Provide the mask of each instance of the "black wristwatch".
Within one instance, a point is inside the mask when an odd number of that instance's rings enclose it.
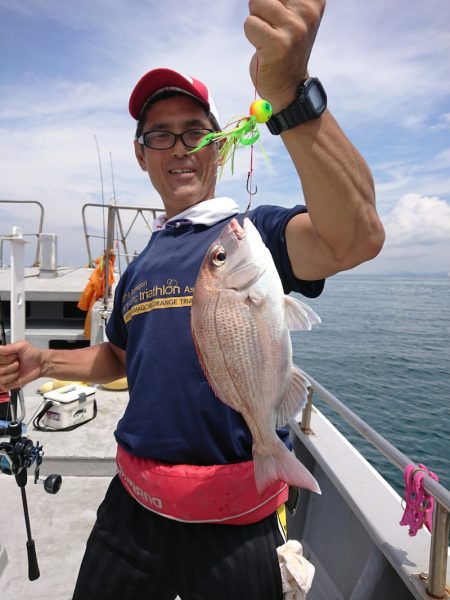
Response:
[[[327,97],[323,86],[318,78],[312,77],[302,82],[299,87],[297,97],[287,108],[272,116],[266,124],[269,130],[272,134],[277,135],[296,126],[319,117],[325,111],[327,104]]]

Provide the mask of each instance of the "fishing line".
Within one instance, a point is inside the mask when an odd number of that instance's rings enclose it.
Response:
[[[255,187],[255,191],[252,191],[253,171],[254,144],[251,144],[250,151],[250,161],[248,175],[247,180],[248,203],[244,215],[244,219],[251,208],[252,196],[257,193],[257,186]],[[256,55],[255,77],[254,92],[254,104],[257,100],[257,82],[259,65],[259,61]]]
[[[253,183],[254,143],[260,139],[259,124],[265,123],[272,117],[272,108],[269,102],[263,99],[257,99],[257,79],[259,66],[258,61],[258,57],[256,57],[254,94],[254,100],[251,104],[249,110],[249,115],[236,117],[229,121],[221,131],[208,133],[202,138],[196,147],[192,149],[189,153],[193,153],[198,151],[213,142],[220,142],[219,156],[222,158],[219,173],[219,180],[221,176],[225,165],[229,161],[231,165],[231,172],[233,175],[234,169],[234,160],[236,150],[250,146],[250,161],[247,179],[246,187],[249,197],[246,209],[244,214],[247,214],[251,206],[252,198],[257,192],[257,186],[253,191],[252,187]]]

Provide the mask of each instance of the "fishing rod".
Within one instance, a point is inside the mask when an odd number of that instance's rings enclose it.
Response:
[[[9,436],[9,442],[0,442],[0,472],[7,475],[14,475],[17,484],[20,489],[27,536],[26,546],[28,561],[28,577],[31,582],[40,577],[40,573],[34,541],[32,537],[26,492],[25,488],[28,477],[28,469],[35,463],[34,476],[34,484],[43,483],[46,493],[56,494],[61,487],[62,479],[60,475],[55,474],[49,475],[45,480],[39,479],[40,467],[44,456],[43,446],[24,436],[22,424],[25,414],[23,392],[21,388],[15,388],[9,391],[9,405],[6,415],[11,419],[4,421],[5,425],[0,428],[0,437]],[[6,338],[2,300],[0,297],[0,345],[6,345]],[[20,418],[17,412],[20,405]]]

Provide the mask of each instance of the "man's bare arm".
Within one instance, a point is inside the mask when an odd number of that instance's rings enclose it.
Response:
[[[384,242],[384,231],[375,207],[375,195],[372,175],[364,160],[342,131],[330,113],[327,111],[317,120],[306,123],[284,133],[282,137],[300,177],[308,212],[291,219],[286,228],[286,241],[293,270],[298,278],[309,280],[323,278],[354,267],[377,256]]]
[[[9,389],[20,387],[39,377],[49,377],[66,380],[77,380],[95,383],[105,383],[122,377],[126,374],[125,352],[109,342],[99,344],[81,349],[67,350],[40,349],[24,341],[20,341],[15,343],[0,347],[0,388]]]
[[[295,275],[303,279],[319,279],[352,267],[375,256],[380,250],[384,241],[384,230],[376,212],[373,178],[364,160],[345,135],[329,111],[325,111],[320,118],[302,124],[285,132],[281,136],[300,178],[309,214],[295,216],[286,227],[286,237],[289,256]],[[250,14],[245,23],[245,33],[256,49],[250,65],[250,73],[260,95],[271,103],[275,114],[284,109],[296,98],[299,85],[308,77],[308,62],[325,7],[325,0],[249,0]]]

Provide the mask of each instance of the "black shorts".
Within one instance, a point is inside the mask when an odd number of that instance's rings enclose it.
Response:
[[[97,520],[88,541],[72,600],[173,600],[179,595],[182,600],[282,600],[282,586],[276,548],[285,542],[276,513],[254,524],[246,525],[232,525],[185,523],[162,517],[141,506],[125,490],[117,476],[112,481],[97,514]]]

